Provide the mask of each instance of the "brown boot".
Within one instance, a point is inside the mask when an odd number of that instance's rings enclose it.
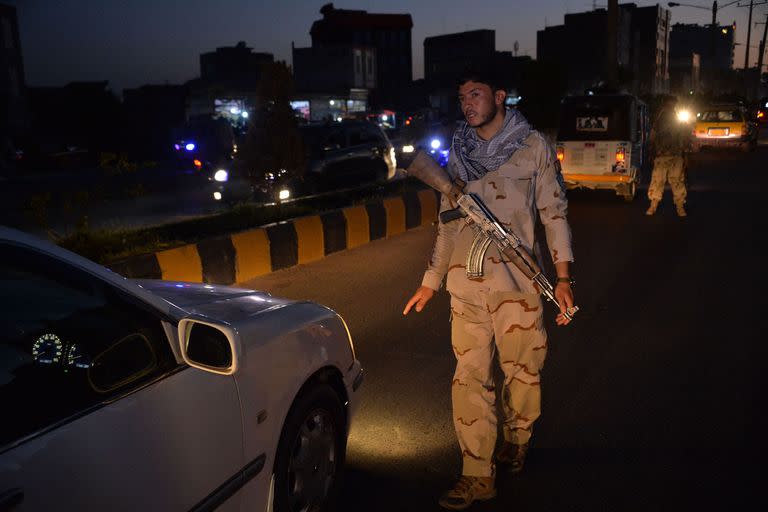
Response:
[[[528,442],[520,445],[505,441],[499,451],[496,458],[499,465],[505,467],[511,474],[516,474],[522,471],[529,446]]]
[[[678,216],[681,217],[685,217],[687,216],[687,212],[686,211],[683,204],[678,204],[676,207],[676,211]]]
[[[659,203],[660,202],[656,200],[652,200],[649,207],[646,211],[645,214],[651,216],[649,215],[654,215],[658,207]]]
[[[471,506],[474,501],[480,501],[492,499],[496,496],[496,491],[493,477],[479,477],[462,475],[455,484],[454,487],[445,492],[440,498],[438,502],[441,507],[451,510],[463,510]]]

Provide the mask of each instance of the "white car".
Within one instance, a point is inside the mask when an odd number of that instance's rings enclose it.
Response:
[[[347,435],[364,375],[342,317],[317,303],[285,300],[257,291],[221,286],[174,282],[129,280],[66,250],[11,229],[0,227],[0,482],[0,510],[88,510],[173,511],[206,510],[293,511],[326,510],[337,490],[344,461]]]

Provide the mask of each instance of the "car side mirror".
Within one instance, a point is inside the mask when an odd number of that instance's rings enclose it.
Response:
[[[224,375],[233,375],[239,367],[240,343],[238,334],[228,325],[211,321],[192,318],[186,318],[179,322],[178,331],[180,350],[184,362],[190,366],[209,372]]]

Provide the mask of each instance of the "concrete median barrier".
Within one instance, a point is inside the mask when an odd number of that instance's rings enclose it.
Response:
[[[115,272],[130,278],[144,278],[232,285],[277,270],[320,259],[332,253],[360,246],[374,240],[392,237],[411,229],[436,222],[439,202],[437,193],[430,190],[416,192],[369,202],[364,205],[289,220],[240,232],[204,240],[191,244],[150,254],[139,255],[108,265]]]

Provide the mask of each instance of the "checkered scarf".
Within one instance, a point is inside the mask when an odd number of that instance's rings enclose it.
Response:
[[[459,124],[453,136],[452,149],[454,155],[459,177],[465,182],[479,179],[487,173],[497,170],[504,163],[509,160],[515,151],[525,146],[522,142],[531,132],[530,125],[520,112],[514,109],[510,109],[505,112],[504,122],[501,130],[493,137],[487,141],[478,137],[474,128],[464,121]]]

